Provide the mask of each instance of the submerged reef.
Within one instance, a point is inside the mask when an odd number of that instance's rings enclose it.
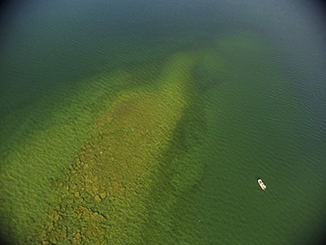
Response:
[[[167,61],[160,76],[158,77],[160,86],[154,90],[132,91],[127,90],[119,94],[104,113],[96,121],[93,131],[88,140],[75,155],[74,163],[65,171],[65,178],[53,180],[52,187],[58,197],[56,205],[50,204],[45,223],[41,227],[42,233],[36,232],[27,238],[26,243],[31,243],[36,240],[41,240],[42,244],[127,244],[144,241],[146,232],[141,232],[153,218],[152,209],[156,206],[157,211],[166,200],[160,200],[160,194],[154,192],[161,192],[161,196],[167,196],[167,187],[171,190],[169,200],[178,198],[176,192],[181,193],[193,185],[201,178],[203,163],[194,158],[176,159],[187,148],[184,144],[180,146],[180,138],[176,136],[176,132],[180,132],[180,124],[185,116],[191,100],[191,71],[195,63],[194,55],[183,53],[174,56]],[[194,146],[197,142],[187,142]],[[180,175],[184,177],[181,181]]]

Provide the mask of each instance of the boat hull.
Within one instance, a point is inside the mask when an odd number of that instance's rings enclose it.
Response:
[[[266,186],[261,179],[258,179],[258,183],[262,189],[262,190],[266,191],[265,190],[267,187]]]

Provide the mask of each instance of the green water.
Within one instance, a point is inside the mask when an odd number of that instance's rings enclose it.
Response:
[[[116,61],[91,70],[90,74],[76,79],[74,83],[62,82],[56,86],[57,90],[31,103],[13,107],[2,121],[1,141],[0,206],[1,235],[8,237],[16,244],[34,244],[53,239],[50,226],[63,233],[61,240],[57,239],[56,244],[69,244],[73,241],[95,244],[109,244],[116,235],[115,244],[303,244],[319,234],[321,222],[318,215],[325,215],[322,206],[325,201],[323,195],[324,169],[319,166],[326,159],[320,152],[311,150],[316,132],[300,94],[287,78],[286,73],[276,65],[265,42],[252,32],[232,32],[222,35],[195,35],[189,32],[187,36],[176,36],[174,40],[157,42],[125,44],[112,55],[111,59]],[[100,117],[115,109],[114,105],[127,101],[124,96],[151,98],[159,119],[164,114],[170,121],[159,124],[167,131],[164,146],[159,153],[149,148],[149,167],[137,181],[140,190],[136,198],[117,194],[117,203],[104,198],[100,204],[91,200],[81,206],[98,215],[110,211],[111,217],[95,226],[104,232],[88,241],[73,213],[66,211],[74,208],[63,199],[68,193],[60,191],[56,186],[62,183],[70,188],[74,181],[68,166],[73,166],[77,153],[97,136],[95,125]],[[53,209],[63,213],[61,221],[51,216]],[[266,191],[262,191],[257,182],[257,178],[262,178],[267,187]],[[118,133],[126,133],[127,127],[118,128]],[[76,238],[76,230],[80,230],[82,238]],[[193,45],[178,45],[184,41]],[[157,101],[160,96],[168,100]],[[128,117],[128,112],[120,117]],[[43,231],[47,234],[43,240]]]
[[[211,135],[211,156],[207,163],[206,174],[192,201],[195,208],[196,218],[201,221],[195,226],[202,226],[208,244],[259,244],[263,243],[274,244],[307,244],[306,237],[313,233],[314,222],[318,222],[318,210],[320,215],[324,213],[322,209],[322,189],[320,185],[324,178],[323,174],[310,171],[309,164],[315,161],[320,161],[311,156],[307,158],[305,134],[313,133],[311,129],[306,127],[309,120],[300,107],[290,85],[264,56],[260,49],[242,37],[241,40],[228,41],[220,46],[227,45],[228,49],[219,49],[218,53],[224,53],[231,62],[228,63],[232,76],[225,78],[221,84],[209,92],[207,103],[206,113]],[[265,192],[260,189],[256,182],[257,178],[262,178],[267,187]]]

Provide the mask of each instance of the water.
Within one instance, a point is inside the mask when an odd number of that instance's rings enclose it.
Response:
[[[141,1],[103,3],[99,1],[58,2],[46,4],[35,1],[11,8],[15,15],[3,18],[0,68],[0,153],[1,169],[0,210],[1,236],[15,244],[55,243],[64,244],[315,244],[321,238],[325,221],[325,137],[325,63],[321,19],[315,5],[279,1],[269,4],[204,1],[146,3]],[[268,187],[263,192],[256,181],[260,177]]]

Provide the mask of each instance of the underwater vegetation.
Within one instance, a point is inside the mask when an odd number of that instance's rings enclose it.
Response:
[[[200,132],[194,141],[191,136],[195,130],[191,125],[197,125],[188,121],[193,119],[199,115],[191,111],[192,72],[195,62],[195,55],[190,53],[179,53],[168,59],[165,64],[163,69],[157,77],[158,81],[155,90],[144,89],[137,91],[130,89],[123,90],[108,106],[108,110],[104,111],[94,124],[93,129],[87,140],[75,154],[74,161],[68,168],[62,170],[64,176],[51,181],[51,188],[56,201],[49,204],[46,212],[46,216],[38,227],[26,237],[24,243],[31,244],[36,241],[40,241],[44,244],[124,244],[147,241],[159,237],[164,240],[160,230],[164,227],[172,230],[170,221],[173,217],[173,210],[177,205],[177,200],[189,191],[201,178],[204,164],[203,160],[204,145],[199,146],[199,142],[202,137]],[[160,213],[160,208],[167,216],[158,224],[154,224],[156,219],[152,213]],[[143,230],[148,230],[147,225],[152,223],[152,236]],[[185,153],[192,148],[192,158]],[[133,72],[127,78],[132,79]]]

